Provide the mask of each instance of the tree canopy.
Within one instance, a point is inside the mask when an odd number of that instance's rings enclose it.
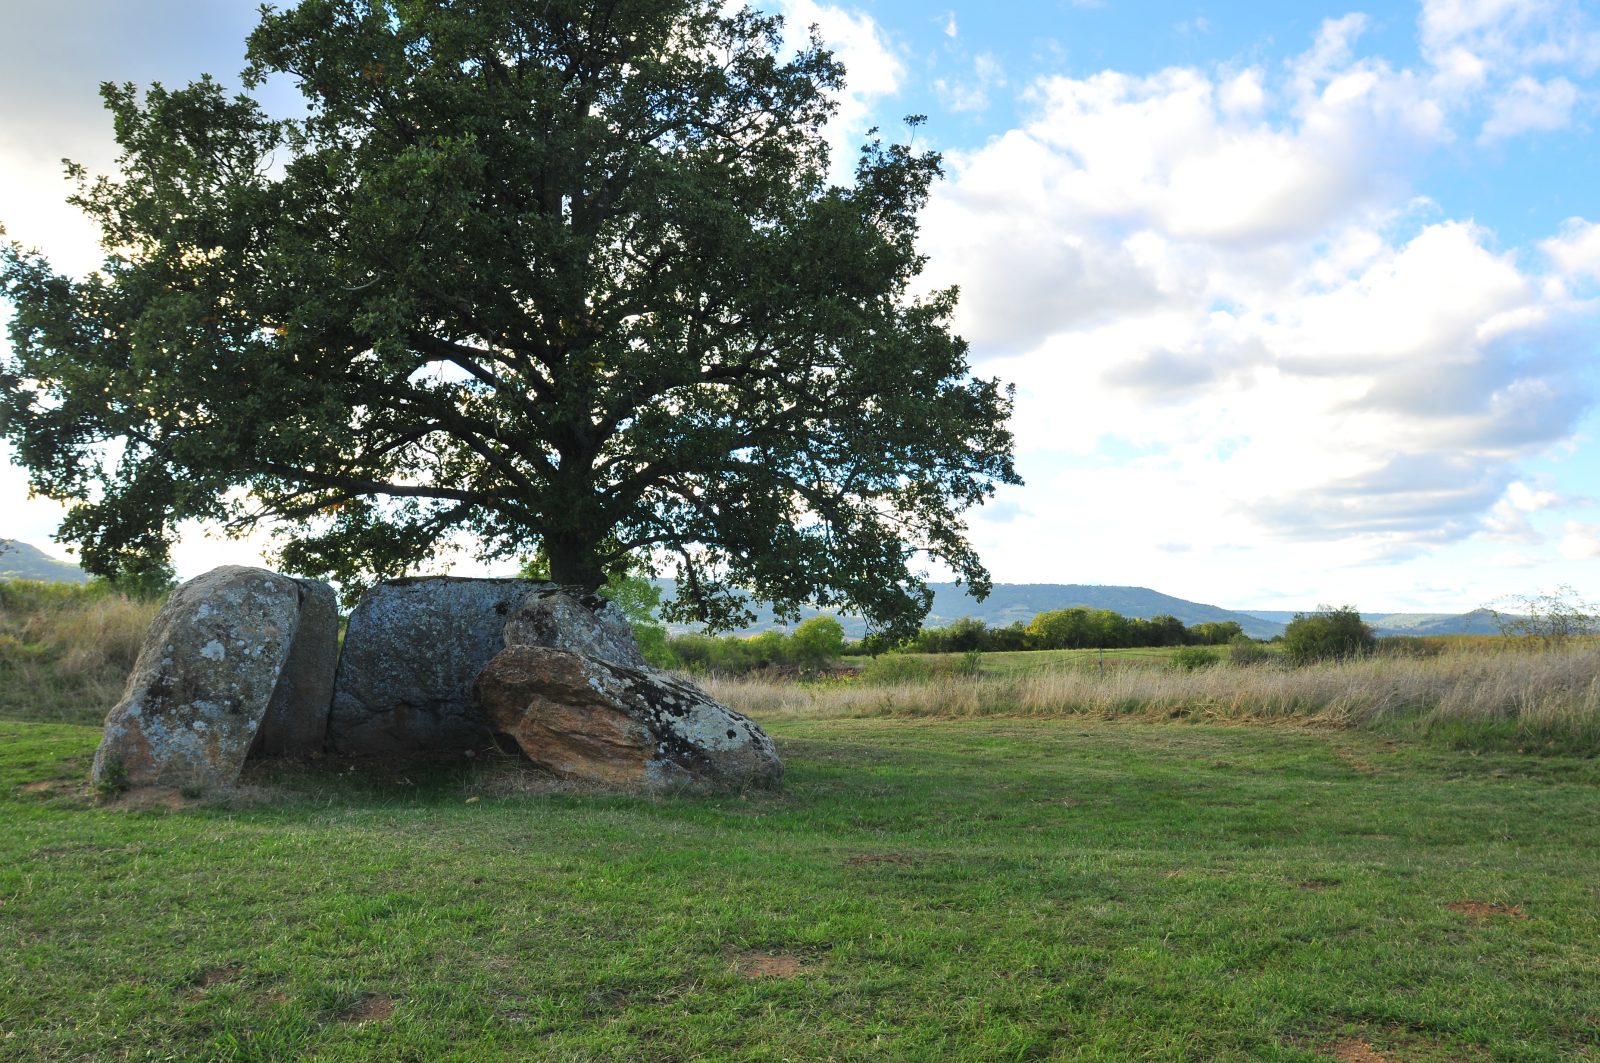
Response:
[[[937,155],[869,136],[848,184],[831,184],[824,128],[845,72],[818,40],[787,52],[779,18],[706,0],[305,0],[286,12],[267,9],[248,41],[247,91],[283,74],[304,94],[305,116],[283,120],[205,76],[182,89],[103,85],[121,149],[117,175],[80,179],[74,200],[103,230],[104,268],[80,280],[57,274],[43,255],[12,244],[0,257],[13,349],[0,363],[0,425],[41,494],[77,501],[57,538],[78,544],[86,569],[105,574],[161,564],[181,519],[279,527],[282,567],[355,585],[422,565],[461,532],[487,561],[545,551],[555,580],[593,588],[631,558],[665,558],[678,572],[674,617],[728,625],[746,616],[741,586],[786,611],[803,601],[854,607],[885,630],[912,631],[931,598],[915,567],[936,559],[982,594],[989,578],[966,538],[963,513],[1013,482],[1008,389],[969,373],[966,344],[949,329],[955,291],[915,294],[917,215],[941,169]]]

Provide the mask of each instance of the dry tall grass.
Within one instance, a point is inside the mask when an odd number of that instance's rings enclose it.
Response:
[[[15,581],[0,583],[0,717],[98,724],[119,697],[158,604],[133,600],[101,589]]]
[[[1217,721],[1291,720],[1337,727],[1378,726],[1401,721],[1428,729],[1489,731],[1532,736],[1568,747],[1600,748],[1600,649],[1589,645],[1537,653],[1451,653],[1427,659],[1374,658],[1306,667],[1225,665],[1192,672],[1160,667],[1109,670],[1105,673],[1065,669],[1019,675],[946,676],[935,682],[905,682],[876,685],[857,680],[803,684],[750,677],[720,677],[705,681],[708,690],[722,701],[754,717],[983,716],[988,715],[1180,718]]]

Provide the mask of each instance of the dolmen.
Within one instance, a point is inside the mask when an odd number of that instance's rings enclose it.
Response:
[[[92,773],[97,785],[212,790],[234,785],[248,759],[328,753],[393,761],[454,758],[510,749],[556,777],[581,785],[636,793],[727,792],[779,785],[784,770],[769,737],[751,720],[712,699],[692,683],[649,666],[622,615],[604,598],[536,580],[429,577],[384,581],[371,588],[352,611],[341,646],[334,592],[329,585],[252,568],[224,567],[196,578],[177,589],[152,622],[122,698],[110,712]]]

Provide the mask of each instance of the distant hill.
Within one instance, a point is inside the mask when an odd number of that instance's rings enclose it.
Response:
[[[1299,612],[1304,612],[1309,610],[1252,610],[1241,610],[1248,615],[1285,625]]]
[[[0,539],[0,580],[19,579],[68,583],[87,583],[91,577],[76,565],[53,558],[37,548],[17,540]]]
[[[930,627],[944,626],[967,615],[992,627],[1003,627],[1017,621],[1028,623],[1037,613],[1080,606],[1096,609],[1108,609],[1128,617],[1147,618],[1159,615],[1172,615],[1187,625],[1209,622],[1238,622],[1247,634],[1260,639],[1282,634],[1284,624],[1256,616],[1180,599],[1141,587],[1062,584],[995,584],[989,597],[980,603],[967,594],[964,587],[949,583],[929,584],[935,595],[934,604],[923,625]],[[756,621],[738,633],[753,634],[776,626],[777,622],[770,610],[758,607]],[[858,638],[865,634],[865,622],[857,617],[828,613],[837,617],[849,638]],[[669,599],[674,592],[671,580],[656,580]],[[804,610],[802,618],[820,615],[818,610]]]
[[[1372,616],[1368,621],[1379,635],[1404,635],[1421,636],[1432,635],[1501,634],[1501,627],[1493,612],[1487,609],[1478,609],[1462,614],[1409,614],[1401,613]]]
[[[1481,634],[1498,635],[1501,629],[1492,612],[1485,608],[1459,614],[1435,613],[1363,613],[1363,618],[1379,636],[1407,636]],[[1259,610],[1248,610],[1249,615],[1285,624],[1295,616],[1295,611]]]

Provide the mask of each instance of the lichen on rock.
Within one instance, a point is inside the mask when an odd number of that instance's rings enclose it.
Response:
[[[227,787],[235,781],[280,690],[291,651],[302,631],[302,606],[307,596],[332,595],[327,585],[293,579],[263,569],[225,565],[180,586],[159,611],[147,634],[123,695],[108,716],[92,772],[93,781],[101,787]],[[318,731],[326,717],[326,702],[282,693],[280,714],[306,732]],[[317,678],[300,675],[295,682],[317,685]],[[324,669],[331,679],[331,659],[323,652]],[[330,637],[336,642],[336,623]]]
[[[337,752],[354,755],[451,756],[492,747],[494,739],[472,699],[473,682],[486,663],[504,648],[504,628],[514,608],[532,592],[551,585],[535,580],[426,577],[379,582],[364,595],[349,619],[335,684],[329,728],[330,741]]]

